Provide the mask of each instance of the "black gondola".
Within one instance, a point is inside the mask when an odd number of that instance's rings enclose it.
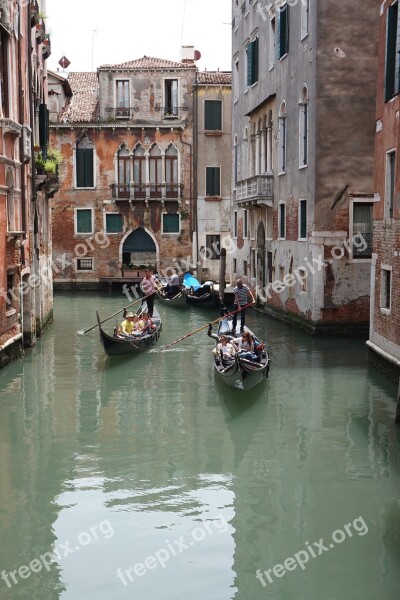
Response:
[[[177,294],[172,298],[169,296],[167,283],[166,285],[165,282],[161,281],[161,286],[157,290],[157,296],[161,303],[175,307],[184,307],[187,305],[186,298],[186,289],[181,289],[180,293]]]
[[[251,389],[260,383],[263,379],[268,377],[269,367],[269,357],[264,345],[259,342],[251,330],[246,325],[244,330],[249,332],[257,343],[260,349],[257,350],[258,357],[257,361],[249,360],[242,358],[237,353],[233,359],[224,359],[220,356],[214,355],[214,367],[217,374],[222,381],[230,388],[241,390],[247,390]],[[228,317],[220,321],[218,329],[218,336],[212,335],[210,326],[208,331],[208,335],[216,339],[216,345],[218,342],[218,337],[224,334],[229,340],[240,336],[239,324],[235,333],[232,329],[232,318]]]
[[[105,351],[108,356],[113,356],[138,353],[151,348],[153,345],[159,338],[162,327],[161,317],[156,309],[154,307],[152,321],[156,328],[148,334],[141,336],[132,336],[128,338],[121,338],[115,335],[111,336],[105,333],[101,327],[99,314],[96,312],[99,327],[100,339]],[[147,311],[147,307],[140,307],[136,314],[141,314]]]
[[[208,281],[195,290],[191,286],[186,292],[186,303],[194,305],[213,306],[216,304],[216,300],[218,296],[214,289],[213,282]]]

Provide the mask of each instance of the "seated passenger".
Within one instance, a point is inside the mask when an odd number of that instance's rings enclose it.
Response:
[[[240,338],[236,338],[232,341],[237,345],[240,357],[252,361],[257,360],[257,355],[255,351],[255,346],[253,338],[249,332],[243,332]]]
[[[235,345],[228,341],[227,336],[223,335],[219,338],[219,342],[213,351],[214,355],[218,357],[222,355],[222,359],[233,360],[236,354],[236,350]]]
[[[125,317],[124,321],[121,323],[121,327],[119,330],[119,335],[123,335],[128,336],[133,335],[136,326],[135,321],[135,317],[138,318],[133,313],[129,312],[128,312]]]

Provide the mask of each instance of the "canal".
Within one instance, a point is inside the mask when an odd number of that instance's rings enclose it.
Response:
[[[228,389],[215,380],[211,362],[212,341],[202,332],[160,354],[153,350],[135,357],[110,360],[105,357],[96,332],[81,337],[76,332],[94,325],[96,308],[104,318],[124,304],[123,296],[89,295],[56,295],[54,325],[26,356],[0,372],[0,600],[264,600],[393,600],[400,595],[400,432],[394,425],[395,386],[367,366],[364,341],[342,339],[316,340],[253,312],[246,322],[268,342],[272,358],[270,379],[245,395]],[[190,309],[181,311],[160,307],[164,324],[160,344],[165,344],[217,317],[212,311]]]

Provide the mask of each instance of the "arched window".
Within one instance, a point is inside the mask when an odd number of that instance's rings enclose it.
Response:
[[[166,197],[169,198],[178,196],[178,151],[174,146],[170,145],[167,149],[165,155],[165,169],[166,175],[165,179],[166,183]]]
[[[287,134],[287,124],[286,103],[282,101],[280,108],[278,120],[279,124],[278,130],[279,144],[279,154],[278,173],[286,173],[286,166],[287,150],[286,146]]]
[[[140,145],[136,146],[133,152],[133,172],[134,190],[134,194],[135,198],[145,198],[146,194],[146,162],[145,155],[143,147],[139,144]]]
[[[94,188],[94,145],[85,134],[78,141],[76,145],[76,188]]]
[[[117,159],[118,163],[118,197],[129,197],[130,193],[130,157],[129,150],[124,146],[118,151],[118,155]]]
[[[303,85],[299,101],[299,168],[307,166],[308,162],[308,93],[307,86]]]
[[[161,196],[162,172],[162,160],[160,148],[155,144],[151,149],[149,159],[149,167],[150,189],[150,197],[156,198]]]

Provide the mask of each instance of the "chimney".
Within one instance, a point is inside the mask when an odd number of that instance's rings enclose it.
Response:
[[[195,51],[194,46],[182,46],[181,53],[181,62],[184,63],[193,63],[194,65],[195,59]]]

